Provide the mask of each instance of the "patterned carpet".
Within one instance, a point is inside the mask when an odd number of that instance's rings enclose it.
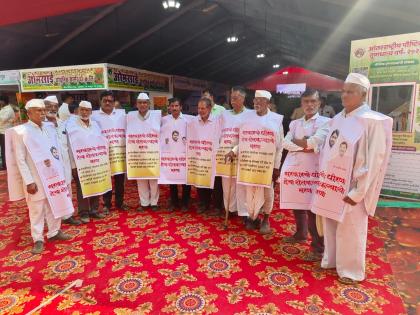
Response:
[[[73,236],[73,240],[65,242],[46,243],[46,251],[41,255],[32,255],[30,251],[32,244],[28,222],[27,209],[24,202],[15,203],[1,202],[0,219],[0,314],[15,314],[26,313],[76,279],[83,279],[82,288],[74,288],[56,299],[36,314],[217,314],[405,314],[404,306],[399,296],[383,246],[377,221],[371,219],[367,261],[367,280],[356,286],[345,286],[338,284],[335,272],[322,270],[317,263],[306,263],[300,259],[309,245],[288,245],[280,242],[282,237],[293,233],[294,226],[291,212],[275,209],[272,218],[273,233],[267,236],[244,230],[238,217],[231,220],[228,231],[223,229],[222,219],[195,214],[195,210],[185,214],[163,210],[155,213],[149,212],[140,215],[134,211],[138,198],[135,185],[130,184],[125,197],[132,209],[127,213],[114,212],[104,220],[97,220],[86,225],[75,227],[64,226],[65,231]],[[7,200],[4,173],[0,177],[0,200]],[[166,204],[169,193],[167,188],[162,188],[161,203]]]

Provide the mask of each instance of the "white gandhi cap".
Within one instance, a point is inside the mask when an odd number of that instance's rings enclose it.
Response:
[[[256,90],[255,94],[255,98],[260,97],[265,98],[270,101],[272,96],[270,92],[265,90]]]
[[[42,99],[31,99],[26,103],[25,108],[27,110],[31,108],[45,108],[44,100]]]
[[[49,95],[51,96],[46,96],[48,97],[44,98],[44,101],[48,101],[49,102],[58,104],[59,103],[57,97],[54,95]]]
[[[370,86],[370,82],[368,78],[365,76],[361,74],[357,73],[349,73],[345,81],[345,83],[351,83],[359,85],[367,89],[368,90]]]
[[[92,106],[91,102],[87,101],[82,101],[79,103],[79,107],[87,108],[88,109],[92,109]]]
[[[137,100],[148,100],[150,99],[148,95],[146,93],[142,92],[141,94],[140,92],[137,98]]]

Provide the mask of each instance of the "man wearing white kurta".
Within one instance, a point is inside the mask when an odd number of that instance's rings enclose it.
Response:
[[[121,132],[120,134],[105,134],[103,133],[110,127],[120,129],[124,129],[124,133],[122,134],[125,138],[125,109],[115,109],[115,98],[112,91],[107,90],[100,93],[100,98],[101,106],[99,110],[93,111],[90,119],[97,122],[102,132],[105,136],[121,136]],[[113,190],[115,191],[115,207],[120,210],[126,211],[130,208],[124,203],[125,179],[125,170],[111,175],[114,179],[114,185],[112,190],[103,195],[103,200],[104,204],[103,211],[104,214],[109,214],[112,207],[112,200]],[[112,149],[114,145],[112,138],[109,142],[110,158],[111,160]],[[122,142],[118,141],[114,148],[116,147],[120,147],[123,142],[125,147],[125,139],[124,137]],[[112,160],[111,162],[111,172],[112,170]]]
[[[143,209],[150,206],[153,211],[159,210],[158,204],[159,196],[159,188],[157,179],[138,179],[137,182],[139,196],[140,200],[140,204],[137,210],[141,212],[145,210]],[[149,112],[150,105],[150,101],[149,96],[145,93],[139,93],[137,100],[138,116],[140,123],[147,121],[150,117],[150,110]]]
[[[284,142],[284,149],[289,151],[281,172],[281,179],[288,170],[288,165],[296,165],[298,161],[303,159],[308,164],[300,165],[302,171],[307,171],[311,174],[318,171],[319,157],[319,152],[326,138],[329,128],[328,122],[330,118],[319,116],[318,111],[320,104],[320,98],[318,90],[308,89],[301,95],[301,107],[305,116],[291,122],[289,131],[285,137]],[[311,245],[312,251],[305,256],[303,260],[312,261],[321,260],[324,247],[322,238],[317,231],[316,222],[316,215],[310,211],[311,203],[308,199],[312,199],[312,193],[308,193],[307,198],[300,198],[301,201],[297,203],[294,195],[286,193],[288,187],[280,180],[281,185],[280,189],[283,193],[280,199],[280,208],[287,209],[287,204],[295,204],[293,212],[295,219],[296,227],[296,231],[293,236],[283,238],[283,242],[294,243],[306,241],[308,229],[312,239]],[[282,206],[283,201],[286,206]]]
[[[249,111],[244,105],[246,94],[246,90],[242,87],[236,86],[231,89],[231,101],[232,109],[230,110],[223,111],[221,115],[221,125],[222,131],[220,147],[230,147],[228,150],[232,149],[238,145],[239,137],[239,126],[243,121],[245,114]],[[233,178],[222,176],[223,196],[225,209],[230,211],[232,213],[237,212],[238,216],[247,217],[248,213],[245,203],[245,189],[244,185],[238,184],[236,182],[236,178]]]
[[[72,196],[71,184],[72,178],[71,166],[70,159],[68,143],[68,138],[66,132],[66,122],[57,117],[59,103],[57,98],[55,95],[51,95],[44,98],[45,109],[46,111],[46,118],[45,127],[51,128],[52,132],[56,132],[58,141],[58,143],[60,146],[59,150],[64,169],[64,173],[67,185],[71,196]],[[74,225],[79,225],[83,223],[72,215],[67,216],[63,217],[63,223]]]
[[[69,153],[72,175],[76,183],[76,190],[79,216],[82,223],[90,223],[90,218],[101,219],[105,217],[105,214],[98,213],[99,205],[99,196],[94,196],[85,198],[83,197],[82,188],[73,151],[71,146],[72,134],[72,130],[79,130],[88,137],[92,134],[99,134],[102,132],[96,122],[90,119],[92,112],[92,104],[87,101],[80,101],[78,108],[78,116],[68,121],[66,128],[69,135],[67,138],[69,146]]]
[[[49,240],[67,240],[71,238],[60,230],[61,222],[61,218],[55,218],[53,214],[46,196],[42,183],[35,165],[26,147],[23,139],[23,135],[40,139],[45,138],[48,143],[48,138],[55,137],[55,134],[49,134],[47,130],[42,126],[45,119],[45,105],[43,99],[33,99],[28,101],[25,107],[28,113],[29,121],[23,125],[19,126],[22,130],[15,138],[13,142],[13,150],[15,155],[17,166],[23,181],[25,194],[28,207],[31,227],[31,235],[34,242],[34,246],[32,252],[37,254],[42,252],[44,247],[44,240],[43,233],[45,220],[47,221],[48,229],[47,236]],[[48,166],[52,163],[49,159],[43,162]]]
[[[354,154],[349,163],[352,168],[350,184],[350,188],[344,199],[344,213],[340,222],[324,217],[324,236],[325,248],[321,266],[325,268],[336,268],[341,283],[352,284],[365,279],[365,261],[368,223],[368,216],[374,214],[391,149],[392,135],[392,119],[386,116],[371,110],[365,99],[371,83],[365,76],[355,73],[350,73],[345,81],[341,96],[344,110],[332,119],[331,124],[337,119],[343,120],[357,118],[362,124],[363,129],[360,137],[354,147]],[[332,157],[322,156],[327,159]]]
[[[269,217],[273,208],[274,198],[274,185],[279,177],[280,173],[280,167],[282,154],[284,133],[282,124],[283,116],[269,110],[269,106],[271,98],[271,93],[264,90],[258,90],[255,92],[254,105],[254,111],[249,111],[246,117],[246,121],[250,121],[257,122],[266,128],[271,129],[275,137],[275,149],[273,170],[272,179],[272,183],[270,187],[259,187],[251,185],[246,185],[246,206],[248,211],[249,217],[246,224],[246,229],[256,229],[260,225],[259,230],[261,234],[266,234],[270,233]],[[227,159],[231,159],[240,149],[238,145],[227,155]],[[262,223],[258,216],[262,211],[263,215]]]

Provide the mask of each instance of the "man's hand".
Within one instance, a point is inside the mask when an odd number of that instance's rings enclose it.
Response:
[[[225,155],[225,164],[229,162],[232,162],[234,159],[236,155],[235,154],[233,151],[231,151]]]
[[[351,197],[345,196],[343,199],[343,201],[353,206],[355,206],[357,203],[350,198]]]
[[[38,189],[36,184],[34,183],[27,185],[27,191],[28,193],[33,195],[34,194],[38,192]]]
[[[293,139],[292,142],[298,146],[304,149],[307,147],[307,140],[305,139]]]
[[[44,160],[44,162],[45,166],[50,167],[51,165],[51,161],[48,159]]]
[[[280,170],[275,168],[273,170],[272,179],[274,183],[276,183],[280,175]]]

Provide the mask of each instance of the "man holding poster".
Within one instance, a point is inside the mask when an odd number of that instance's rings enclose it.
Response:
[[[109,145],[109,156],[111,167],[111,173],[114,178],[115,202],[116,208],[124,211],[128,211],[128,206],[124,204],[124,191],[125,183],[126,159],[125,155],[126,151],[126,115],[124,109],[115,109],[115,99],[112,91],[103,91],[100,95],[101,109],[96,111],[93,111],[91,119],[97,122],[104,136],[108,139]],[[112,205],[112,190],[103,195],[104,205],[104,214],[109,213]]]
[[[137,100],[137,105],[138,111],[132,111],[127,116],[127,144],[126,142],[127,175],[128,179],[136,179],[137,182],[140,204],[137,210],[143,212],[145,207],[151,207],[153,211],[158,211],[158,206],[159,192],[158,179],[160,175],[160,143],[159,139],[161,120],[161,110],[149,110],[150,104],[149,96],[145,93],[139,93]]]
[[[255,229],[260,225],[260,234],[270,234],[269,216],[272,210],[274,201],[274,184],[277,180],[280,174],[279,168],[281,163],[283,136],[284,137],[282,124],[283,116],[269,110],[269,106],[271,98],[271,93],[263,90],[258,90],[255,92],[254,105],[254,110],[247,113],[239,129],[239,143],[226,157],[227,160],[232,160],[238,154],[238,170],[237,183],[246,186],[246,205],[249,217],[246,224],[246,229]],[[262,223],[258,217],[262,209],[263,215]]]
[[[318,110],[320,106],[320,98],[318,90],[308,89],[301,95],[301,107],[304,113],[304,117],[291,122],[289,130],[284,140],[284,148],[289,151],[282,167],[280,178],[280,209],[293,209],[296,226],[296,231],[293,236],[283,238],[283,242],[294,243],[305,241],[309,230],[312,239],[311,246],[313,250],[304,257],[305,260],[314,261],[321,259],[324,247],[322,238],[317,231],[316,222],[316,215],[310,211],[312,205],[313,195],[319,182],[319,151],[325,141],[329,128],[328,124],[329,118],[319,115]]]
[[[16,160],[16,165],[19,171],[21,179],[15,178],[16,183],[20,182],[24,185],[23,189],[29,210],[29,214],[31,229],[31,235],[34,242],[34,246],[32,252],[38,254],[42,252],[44,247],[44,240],[43,233],[45,220],[47,221],[48,229],[47,236],[49,240],[69,240],[71,237],[60,230],[62,216],[71,215],[74,211],[65,178],[63,166],[57,150],[58,146],[57,139],[55,132],[50,132],[42,125],[45,118],[45,105],[43,99],[33,99],[28,101],[25,107],[27,111],[29,120],[27,123],[14,128],[13,138],[11,142],[13,149],[7,151],[13,153],[12,159]]]
[[[81,101],[78,108],[78,117],[67,121],[67,131],[70,147],[70,159],[73,177],[76,183],[77,191],[78,210],[80,218],[83,223],[88,223],[91,218],[100,219],[106,217],[102,214],[98,213],[99,203],[99,196],[104,194],[112,189],[108,142],[101,132],[96,122],[92,121],[90,117],[92,113],[92,106],[90,102],[86,101]]]
[[[220,136],[220,123],[219,119],[211,114],[212,104],[210,98],[202,97],[198,103],[198,115],[187,124],[187,185],[194,185],[197,189],[199,197],[199,204],[198,213],[202,213],[210,209],[211,199],[211,194],[214,186],[215,174],[215,155],[218,148]],[[217,215],[219,211],[215,211],[210,214]]]
[[[342,93],[342,99],[344,110],[333,118],[330,122],[330,130],[327,139],[335,139],[324,146],[320,167],[320,183],[316,192],[312,208],[313,212],[324,217],[323,222],[325,248],[321,268],[336,268],[341,283],[352,284],[364,280],[365,276],[365,261],[368,223],[368,215],[373,216],[375,211],[391,150],[392,140],[392,118],[371,110],[365,99],[370,86],[369,80],[363,75],[356,73],[350,73],[345,81]]]
[[[187,126],[187,122],[194,117],[181,113],[181,106],[179,98],[170,98],[169,105],[170,114],[162,118],[160,138],[161,151],[160,162],[160,175],[159,184],[169,184],[171,198],[169,208],[171,211],[180,206],[178,194],[178,184],[182,184],[182,211],[186,212],[188,209],[190,197],[191,186],[186,185],[186,142],[181,139],[186,138]]]
[[[232,213],[237,212],[239,216],[246,217],[249,215],[245,205],[245,186],[236,183],[237,160],[230,161],[234,164],[232,165],[225,163],[225,155],[231,151],[234,147],[238,145],[239,139],[239,126],[243,121],[245,114],[249,111],[244,105],[246,94],[246,90],[240,86],[234,86],[231,91],[231,100],[232,110],[226,110],[222,112],[220,117],[221,121],[221,133],[220,146],[216,156],[216,174],[222,177],[223,195],[225,209],[230,211]],[[228,206],[228,199],[230,204]]]

